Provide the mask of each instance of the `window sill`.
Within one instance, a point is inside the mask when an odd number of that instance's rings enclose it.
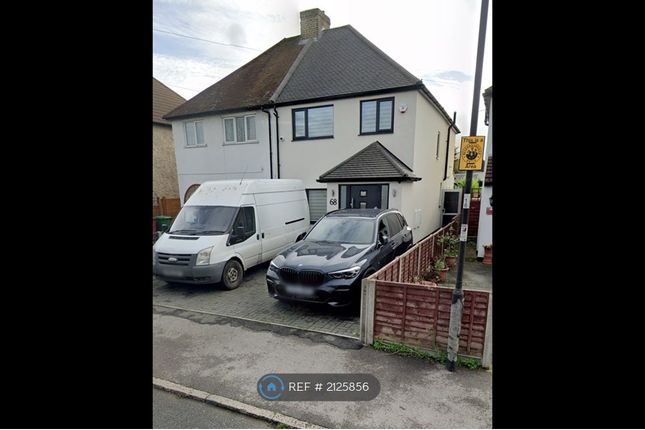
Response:
[[[184,148],[188,149],[199,148],[203,148],[208,146],[207,144],[204,144],[200,145],[185,145]]]
[[[260,142],[257,140],[253,140],[255,141],[237,142],[225,142],[224,141],[223,146],[234,146],[250,144],[257,144]]]
[[[392,130],[386,130],[386,131],[368,132],[363,133],[359,133],[359,136],[368,135],[387,134],[393,134],[394,131]]]
[[[293,137],[292,142],[303,141],[313,140],[328,139],[332,139],[335,137],[332,135],[328,136],[313,137],[303,138],[294,138]]]

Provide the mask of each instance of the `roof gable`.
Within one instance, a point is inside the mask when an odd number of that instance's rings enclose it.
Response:
[[[392,180],[396,181],[417,181],[423,179],[414,175],[413,171],[397,157],[379,142],[375,141],[363,149],[323,174],[318,178],[317,182],[360,181]]]
[[[178,106],[185,102],[185,99],[165,85],[155,78],[153,77],[152,87],[153,91],[153,96],[152,119],[153,123],[157,123],[170,125],[170,122],[164,119],[163,116]]]

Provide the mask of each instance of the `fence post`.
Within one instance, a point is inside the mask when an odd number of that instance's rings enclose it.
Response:
[[[373,342],[374,322],[375,304],[375,296],[376,280],[367,278],[362,280],[361,300],[360,317],[360,341],[365,345],[371,345]]]
[[[422,244],[419,244],[417,247],[417,271],[416,276],[421,276],[421,248]]]
[[[487,368],[492,367],[492,344],[493,340],[492,335],[492,308],[493,294],[489,292],[489,298],[485,332],[484,341],[484,346],[482,358],[482,367]]]
[[[402,258],[400,257],[398,257],[398,266],[399,264],[398,271],[398,281],[399,283],[402,282]]]

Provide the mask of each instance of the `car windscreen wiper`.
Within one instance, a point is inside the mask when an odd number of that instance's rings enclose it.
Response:
[[[185,229],[181,230],[176,230],[168,232],[168,234],[174,234],[189,233],[193,233],[193,234],[198,231],[197,230],[191,229]]]

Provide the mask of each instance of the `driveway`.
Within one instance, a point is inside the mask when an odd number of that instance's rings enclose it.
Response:
[[[359,338],[359,319],[358,310],[353,315],[351,311],[320,306],[300,304],[290,304],[279,302],[268,295],[265,278],[268,262],[247,270],[242,285],[231,292],[218,285],[183,285],[171,286],[153,276],[153,304],[170,308],[177,308],[279,325],[318,332],[355,338]]]

